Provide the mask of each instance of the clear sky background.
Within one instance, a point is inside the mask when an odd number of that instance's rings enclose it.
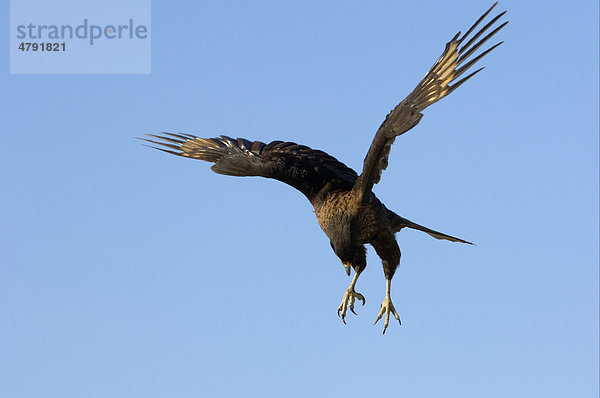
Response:
[[[381,263],[369,246],[367,268],[356,287],[368,300],[344,325],[335,313],[349,280],[313,216],[311,204],[299,193],[278,181],[220,176],[211,172],[208,163],[178,158],[143,147],[133,137],[149,132],[185,132],[206,137],[223,134],[267,141],[283,138],[324,150],[358,170],[373,136],[388,111],[415,86],[457,30],[466,29],[492,2],[353,2],[162,2],[152,3],[152,75],[9,75],[8,36],[2,40],[0,181],[2,188],[0,218],[0,397],[305,397],[309,396],[500,397],[598,397],[598,1],[500,2],[511,22],[499,37],[506,42],[484,60],[485,71],[429,110],[416,128],[395,141],[388,169],[374,191],[389,208],[419,223],[476,242],[477,247],[439,241],[417,231],[403,230],[397,237],[404,256],[393,282],[392,296],[403,323],[392,323],[384,337],[381,324],[372,326],[386,289]],[[8,5],[3,6],[0,17],[8,22]]]

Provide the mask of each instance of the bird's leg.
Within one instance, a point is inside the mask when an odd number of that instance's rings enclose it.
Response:
[[[384,335],[389,323],[390,314],[391,312],[401,325],[400,319],[392,303],[390,294],[391,286],[391,279],[386,278],[386,295],[381,305],[381,308],[374,324],[376,324],[382,317],[385,313],[384,327],[383,332]]]
[[[355,274],[349,286],[344,295],[341,303],[339,307],[337,312],[339,317],[340,315],[345,325],[345,319],[346,313],[348,308],[356,315],[354,308],[355,299],[361,300],[364,306],[366,300],[362,294],[358,293],[353,289],[355,285],[361,272],[355,270]]]

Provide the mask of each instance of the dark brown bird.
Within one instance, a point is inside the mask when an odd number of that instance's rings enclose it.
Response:
[[[365,302],[363,295],[355,291],[356,281],[366,266],[366,244],[371,244],[382,261],[386,282],[386,293],[375,323],[385,315],[383,334],[387,329],[391,313],[400,323],[400,319],[392,303],[390,293],[392,279],[400,260],[401,253],[395,238],[396,233],[406,227],[422,231],[436,238],[465,243],[469,242],[422,226],[406,219],[387,209],[372,192],[373,185],[378,183],[382,172],[388,166],[388,156],[395,138],[416,126],[421,119],[423,110],[446,96],[483,69],[479,69],[458,80],[466,72],[478,61],[502,43],[498,43],[475,56],[477,50],[509,22],[505,22],[494,27],[505,11],[494,17],[479,30],[474,31],[498,3],[486,11],[463,36],[460,31],[447,44],[441,56],[413,91],[389,113],[377,132],[364,160],[363,170],[360,175],[327,153],[291,142],[274,141],[268,144],[258,141],[252,142],[242,138],[233,139],[226,136],[218,138],[201,138],[188,134],[163,133],[163,136],[148,134],[152,139],[143,140],[162,146],[157,149],[179,156],[213,162],[212,170],[217,173],[234,176],[259,176],[279,180],[301,191],[314,207],[318,223],[330,240],[331,247],[343,264],[349,276],[351,266],[355,273],[338,309],[338,314],[344,322],[348,308],[354,313],[355,299]]]

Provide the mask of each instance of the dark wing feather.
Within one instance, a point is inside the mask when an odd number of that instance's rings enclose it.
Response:
[[[163,133],[163,136],[146,134],[153,139],[141,139],[160,146],[153,148],[179,156],[213,162],[212,170],[220,174],[236,176],[258,176],[276,179],[294,187],[300,191],[312,202],[316,194],[330,182],[335,181],[336,185],[350,190],[358,177],[356,172],[323,151],[317,150],[291,142],[275,141],[268,144],[258,141],[252,142],[242,138],[235,139],[225,136],[218,138],[200,138],[187,134]]]
[[[363,198],[380,179],[382,171],[387,167],[390,150],[395,138],[414,127],[421,119],[423,110],[446,96],[483,69],[478,69],[459,80],[457,79],[478,61],[503,42],[497,43],[476,56],[472,57],[477,50],[509,22],[503,23],[489,31],[506,12],[500,13],[478,31],[469,37],[498,3],[494,3],[490,9],[484,13],[463,36],[459,31],[446,46],[444,52],[413,91],[387,115],[385,120],[378,130],[374,138],[364,161],[363,170],[356,182],[353,189],[359,198]],[[462,44],[468,38],[467,43]]]

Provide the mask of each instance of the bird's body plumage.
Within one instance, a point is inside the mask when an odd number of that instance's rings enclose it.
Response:
[[[360,175],[327,153],[291,142],[276,141],[266,144],[262,142],[224,136],[217,138],[201,138],[188,134],[165,133],[161,136],[149,134],[148,142],[160,145],[157,149],[179,156],[213,162],[212,170],[220,174],[236,176],[258,176],[276,179],[294,187],[304,194],[313,206],[319,225],[329,238],[332,248],[349,272],[351,266],[356,272],[338,310],[344,321],[347,308],[354,312],[354,299],[365,300],[362,295],[354,291],[355,282],[366,266],[365,244],[371,244],[382,261],[386,281],[386,295],[377,319],[385,315],[384,333],[388,325],[390,313],[399,318],[392,304],[390,294],[391,280],[400,260],[400,251],[394,234],[406,227],[422,231],[436,238],[465,243],[469,242],[422,226],[406,219],[387,209],[372,191],[373,186],[380,181],[382,171],[386,169],[391,146],[396,137],[411,129],[419,123],[424,109],[448,95],[482,69],[478,69],[460,80],[456,80],[474,64],[500,44],[496,44],[477,56],[471,57],[485,42],[499,31],[507,22],[486,33],[505,13],[500,13],[472,36],[470,36],[496,5],[495,3],[464,35],[457,34],[447,45],[442,55],[412,92],[389,113],[377,132],[364,160],[363,170]]]

